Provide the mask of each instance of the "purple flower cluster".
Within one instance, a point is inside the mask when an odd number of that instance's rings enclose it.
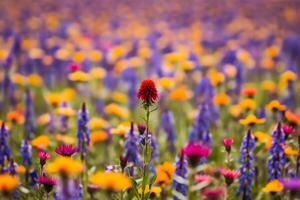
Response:
[[[174,126],[174,121],[172,113],[170,111],[166,111],[162,114],[161,121],[161,126],[164,132],[166,133],[167,137],[168,144],[168,148],[170,152],[174,152],[175,150],[175,142],[176,136]]]
[[[5,126],[5,125],[4,121],[1,126],[0,133],[0,165],[2,166],[2,170],[3,169],[5,161],[5,160],[8,161],[10,159],[11,155],[10,151],[10,147],[8,143],[8,132]]]
[[[78,114],[77,127],[77,143],[78,151],[84,153],[86,153],[90,142],[90,133],[87,124],[89,120],[89,116],[87,111],[85,103],[83,103],[82,107]]]
[[[138,156],[139,149],[137,141],[138,141],[137,138],[136,132],[134,130],[134,125],[132,121],[131,123],[131,127],[129,131],[126,136],[125,146],[125,150],[124,155],[128,160],[128,162],[133,162],[131,163],[138,164],[139,162],[139,154]]]
[[[173,200],[178,200],[183,198],[180,197],[184,196],[183,197],[187,195],[187,189],[188,191],[187,183],[185,183],[185,182],[187,178],[187,160],[185,159],[183,149],[180,155],[177,159],[175,165],[176,165],[174,177],[172,184],[173,188],[175,192],[173,198]]]

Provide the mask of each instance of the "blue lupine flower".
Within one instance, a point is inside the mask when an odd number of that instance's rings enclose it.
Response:
[[[32,163],[32,158],[31,160],[32,154],[32,148],[30,144],[29,143],[28,139],[24,139],[22,142],[21,147],[21,152],[22,164],[27,167],[29,167]]]
[[[210,132],[208,131],[206,131],[202,133],[202,137],[201,142],[202,140],[202,144],[210,148],[212,147],[212,137]]]
[[[255,170],[252,163],[254,159],[254,155],[252,151],[253,150],[255,146],[255,142],[250,129],[249,129],[246,135],[243,139],[240,149],[240,159],[241,165],[239,169],[241,176],[240,174],[239,181],[239,186],[237,190],[237,195],[240,195],[242,192],[243,198],[241,199],[246,200],[250,200],[252,199],[251,194],[251,188],[255,174]]]
[[[161,119],[161,126],[164,132],[166,133],[167,137],[168,144],[168,148],[170,152],[174,152],[175,150],[175,142],[176,136],[174,126],[174,119],[172,113],[170,111],[166,111],[162,114]]]
[[[268,170],[269,180],[278,179],[282,178],[282,171],[285,164],[285,154],[283,146],[284,144],[285,139],[285,135],[282,128],[280,122],[275,129],[272,134],[272,144],[270,150],[270,154],[271,154],[268,161]]]
[[[202,141],[203,138],[206,139],[204,140],[210,139],[205,136],[203,137],[203,134],[208,131],[210,124],[210,120],[211,118],[209,109],[208,111],[208,106],[205,104],[203,104],[199,106],[199,113],[198,113],[194,127],[192,128],[190,133],[189,140],[191,142],[197,142],[195,143]]]
[[[138,154],[139,150],[137,136],[136,132],[134,130],[134,126],[132,121],[131,123],[131,127],[129,131],[126,135],[125,147],[124,151],[124,155],[128,160],[128,162],[131,162],[135,164],[139,164],[139,156]]]
[[[90,143],[90,134],[89,129],[87,125],[89,120],[89,116],[87,111],[85,103],[83,103],[82,107],[78,114],[77,127],[77,143],[78,151],[84,153],[86,153],[88,147]]]
[[[25,138],[30,139],[34,133],[35,131],[35,129],[33,119],[32,102],[31,95],[29,90],[26,90],[25,95],[25,114],[24,112],[25,120],[25,125],[24,123],[25,129]]]
[[[8,161],[10,159],[11,155],[10,151],[10,147],[8,143],[8,131],[5,126],[5,125],[4,121],[1,126],[0,135],[0,165],[2,166],[2,170],[3,169],[5,161],[5,160]]]
[[[257,113],[256,116],[258,118],[264,118],[265,120],[266,116],[266,110],[264,108],[260,108]]]
[[[151,150],[152,154],[151,152],[151,157],[153,160],[158,159],[159,155],[158,147],[156,141],[153,136],[154,135],[149,134],[148,137],[148,143],[150,144],[151,148],[152,152]]]
[[[286,105],[290,108],[293,108],[293,106],[295,103],[296,97],[294,87],[293,82],[289,81],[291,82],[288,82],[287,92],[287,96],[285,98],[282,103]]]
[[[7,168],[7,172],[11,175],[16,175],[17,174],[16,167],[17,169],[17,164],[15,163],[13,159],[11,159]]]
[[[69,117],[64,115],[62,115],[60,119],[61,126],[60,128],[60,132],[65,134],[68,133],[69,129],[68,123],[69,119]],[[61,105],[63,108],[67,108],[68,107],[68,103],[67,102],[63,102],[63,104]]]
[[[176,200],[183,199],[178,196],[183,196],[184,198],[187,194],[187,191],[188,189],[186,181],[187,177],[187,162],[185,158],[184,159],[184,154],[182,151],[181,154],[177,159],[175,164],[176,166],[175,170],[174,177],[172,184],[174,190],[173,195],[173,200]]]
[[[37,172],[35,169],[31,170],[29,173],[30,179],[30,183],[29,183],[31,187],[32,187],[36,185],[36,181],[38,177]]]
[[[199,83],[196,89],[196,97],[201,97],[201,99],[205,102],[211,102],[209,101],[213,98],[214,94],[214,89],[208,77],[203,77]]]

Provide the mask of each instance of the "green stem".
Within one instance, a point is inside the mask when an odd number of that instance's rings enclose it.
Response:
[[[150,109],[148,106],[146,110],[147,111],[146,118],[146,132],[145,141],[145,145],[143,153],[143,160],[144,158],[143,165],[143,170],[142,187],[142,200],[146,200],[148,198],[145,198],[145,189],[147,184],[145,180],[146,176],[147,165],[148,159],[147,161],[148,155],[147,156],[148,150],[148,142],[149,126]]]

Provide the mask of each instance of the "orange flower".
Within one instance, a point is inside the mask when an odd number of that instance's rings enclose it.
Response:
[[[285,113],[285,117],[290,124],[298,125],[300,124],[300,120],[299,116],[298,116],[295,114],[289,111],[286,111]]]
[[[256,89],[254,88],[246,88],[242,91],[242,95],[247,97],[250,98],[254,97],[256,93]]]
[[[93,131],[95,132],[91,132],[91,134],[90,145],[92,146],[97,143],[100,142],[106,141],[108,137],[108,134],[104,131]]]
[[[218,95],[217,93],[215,97],[214,95],[213,101],[215,105],[224,106],[228,105],[230,101],[230,98],[227,94],[223,93],[219,93]]]
[[[175,101],[185,101],[191,98],[192,96],[192,92],[188,90],[186,86],[180,86],[178,87],[172,91],[171,91],[169,95],[169,99]]]
[[[282,104],[278,101],[276,100],[272,100],[269,104],[268,103],[266,107],[268,110],[275,111],[285,111],[286,107],[286,106]]]
[[[23,114],[17,111],[13,111],[8,113],[7,112],[6,119],[14,123],[21,124],[25,123],[24,122],[24,118]]]
[[[40,136],[39,136],[31,141],[31,145],[34,147],[44,149],[48,147],[50,143],[49,137],[45,136],[47,135],[42,135]]]
[[[280,181],[276,179],[275,179],[271,181],[262,189],[263,192],[268,193],[274,193],[281,192],[284,188],[283,184]]]

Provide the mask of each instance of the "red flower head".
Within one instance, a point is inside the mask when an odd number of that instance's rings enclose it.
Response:
[[[184,147],[183,151],[184,155],[188,158],[188,161],[191,167],[196,167],[198,165],[201,158],[207,158],[210,153],[210,149],[207,147],[199,144],[189,143]]]
[[[37,178],[36,181],[39,184],[43,185],[47,193],[50,193],[51,192],[53,188],[57,183],[56,179],[49,177],[45,176],[41,176]]]
[[[295,132],[295,128],[291,126],[285,125],[282,126],[282,127],[285,134],[285,135],[289,135],[294,133]]]
[[[120,156],[120,165],[123,170],[124,170],[127,165],[128,159],[126,156]]]
[[[138,130],[140,135],[143,135],[146,129],[146,126],[142,124],[138,124]]]
[[[40,165],[43,166],[45,165],[47,159],[51,158],[51,155],[48,153],[44,151],[39,151],[38,154],[38,156],[40,160]]]
[[[142,101],[145,108],[147,108],[151,106],[151,105],[157,101],[158,97],[157,89],[156,88],[155,83],[151,80],[143,80],[140,86],[137,96],[138,99]]]
[[[62,156],[71,157],[76,151],[77,153],[77,148],[70,145],[62,145],[58,147],[55,150],[56,153]]]
[[[222,141],[222,143],[228,153],[230,153],[231,149],[232,144],[233,146],[234,140],[231,138],[224,138]]]
[[[69,65],[68,68],[70,72],[74,72],[80,70],[80,66],[77,64],[73,63]]]
[[[225,179],[226,183],[228,186],[232,184],[235,179],[240,176],[240,172],[232,170],[226,169],[222,169],[221,172]]]
[[[256,89],[254,88],[247,88],[242,91],[243,96],[250,97],[248,98],[253,98],[254,97],[256,93]]]

